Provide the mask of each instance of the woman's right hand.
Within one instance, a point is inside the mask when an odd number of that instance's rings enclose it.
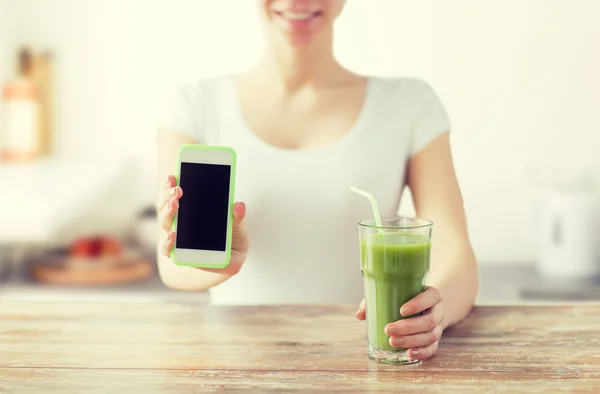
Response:
[[[176,178],[171,175],[168,179],[164,186],[160,204],[157,208],[159,215],[159,221],[166,238],[161,247],[161,253],[168,258],[175,244],[176,234],[172,229],[172,224],[173,218],[179,207],[179,199],[183,196],[183,192],[182,188],[176,185]],[[201,268],[206,271],[221,273],[227,275],[234,275],[238,273],[246,259],[249,247],[249,238],[244,222],[246,207],[244,203],[235,203],[233,210],[234,222],[233,220],[232,243],[232,249],[230,262],[227,267],[220,269],[215,269]]]

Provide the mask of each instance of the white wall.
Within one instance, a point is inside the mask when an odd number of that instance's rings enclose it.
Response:
[[[411,75],[425,78],[435,87],[448,109],[455,129],[452,138],[458,173],[467,207],[472,238],[479,258],[484,262],[520,262],[534,259],[535,250],[531,232],[530,211],[534,192],[527,174],[532,167],[548,168],[557,163],[579,159],[592,163],[600,171],[596,151],[600,144],[600,120],[597,114],[600,103],[600,22],[600,2],[596,0],[494,0],[376,0],[351,0],[338,26],[337,53],[342,61],[357,71],[385,75]],[[209,1],[189,0],[0,0],[23,19],[19,33],[26,41],[55,48],[58,56],[59,100],[59,152],[64,155],[82,154],[132,156],[139,159],[144,171],[143,189],[150,197],[154,189],[154,151],[153,126],[161,92],[178,83],[245,68],[255,60],[262,43],[252,1],[232,0]]]
[[[9,58],[10,54],[9,52],[13,45],[10,35],[14,34],[14,27],[9,23],[8,16],[8,0],[0,0],[0,84],[8,78],[11,70],[11,63]]]
[[[600,145],[600,73],[600,25],[596,17],[600,14],[600,2],[593,0],[538,0],[512,1],[454,1],[450,15],[453,25],[451,30],[450,85],[447,100],[456,132],[454,143],[457,165],[469,212],[473,240],[482,258],[516,261],[534,257],[534,248],[530,238],[525,237],[530,226],[533,192],[528,175],[530,169],[536,167],[545,169],[579,160],[600,169],[597,150]]]
[[[7,61],[7,57],[8,53],[7,51],[8,45],[8,41],[7,37],[8,33],[8,27],[7,29],[5,18],[6,20],[6,0],[0,0],[0,84],[5,80]]]

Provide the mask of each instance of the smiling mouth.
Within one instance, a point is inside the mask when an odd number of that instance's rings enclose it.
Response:
[[[307,21],[311,19],[315,18],[321,15],[321,11],[304,13],[299,13],[288,11],[276,11],[276,14],[281,17],[291,21]]]

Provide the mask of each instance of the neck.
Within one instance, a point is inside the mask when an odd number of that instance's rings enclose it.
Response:
[[[335,76],[344,72],[344,68],[338,63],[333,54],[333,40],[332,33],[322,35],[307,45],[294,45],[282,40],[277,42],[270,41],[267,45],[259,66],[271,80],[275,75],[284,88],[294,90],[305,86],[322,84],[331,82]]]

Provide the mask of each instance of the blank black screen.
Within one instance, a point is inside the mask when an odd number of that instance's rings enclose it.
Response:
[[[178,212],[176,247],[182,249],[190,249],[220,251],[226,251],[227,220],[229,207],[229,199],[231,167],[227,165],[222,165],[191,163],[181,163],[180,185],[183,191]]]

